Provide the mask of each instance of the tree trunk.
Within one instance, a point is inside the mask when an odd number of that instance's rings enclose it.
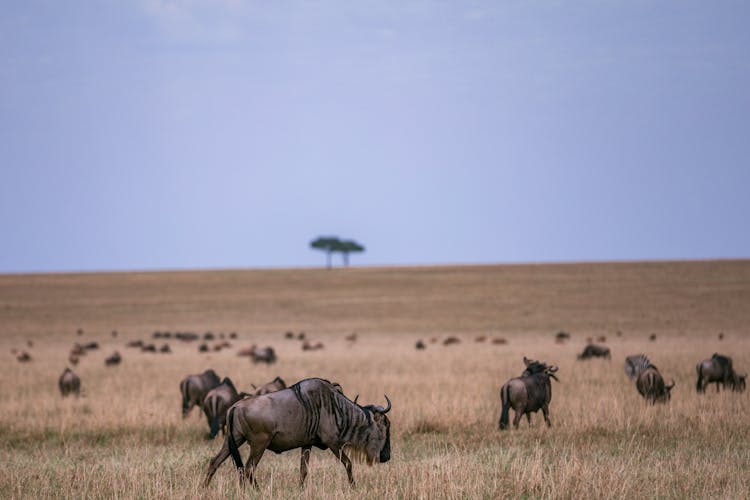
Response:
[[[331,251],[327,251],[326,253],[327,261],[327,266],[326,264],[327,269],[330,269],[331,267],[331,257],[332,253]]]
[[[347,252],[342,252],[343,259],[344,263],[344,266],[347,267],[349,266],[349,253]]]

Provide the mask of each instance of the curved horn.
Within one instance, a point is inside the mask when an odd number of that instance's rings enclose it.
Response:
[[[357,394],[354,399],[353,401],[356,405],[357,403],[357,399],[358,401],[359,394]]]
[[[675,382],[673,378],[672,381],[671,385],[670,385],[666,387],[669,391],[670,390],[675,386]]]
[[[384,395],[387,402],[387,407],[384,409],[383,409],[382,413],[385,414],[389,412],[391,408],[391,402],[387,396],[388,395]]]
[[[528,359],[525,355],[523,358],[523,361],[526,367],[527,366],[531,363],[532,360]]]
[[[548,368],[548,370],[550,373],[554,373],[558,371],[559,368],[556,366],[552,366]]]

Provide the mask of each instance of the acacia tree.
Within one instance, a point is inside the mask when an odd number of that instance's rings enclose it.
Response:
[[[319,237],[314,240],[310,243],[310,247],[314,249],[321,250],[326,252],[326,267],[330,269],[331,267],[331,256],[333,252],[338,250],[337,249],[341,243],[341,242],[337,237],[333,236],[329,236],[325,237]]]
[[[345,240],[343,241],[339,241],[335,246],[334,251],[340,252],[342,254],[343,260],[345,267],[349,267],[349,254],[353,252],[362,252],[366,249],[361,245],[355,241],[351,240]]]

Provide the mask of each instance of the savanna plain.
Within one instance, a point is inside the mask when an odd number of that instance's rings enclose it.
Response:
[[[0,402],[0,497],[8,498],[467,498],[538,497],[571,498],[746,498],[750,489],[750,394],[710,390],[697,395],[695,364],[717,352],[731,356],[738,372],[750,370],[750,260],[726,261],[270,270],[12,275],[0,275],[0,343],[4,374]],[[256,472],[260,489],[240,489],[231,459],[223,464],[207,489],[200,485],[209,462],[221,446],[222,438],[206,440],[208,426],[197,408],[183,421],[179,383],[184,376],[211,368],[231,378],[240,391],[280,376],[289,383],[311,376],[340,382],[347,397],[384,406],[384,393],[391,399],[391,460],[384,464],[354,464],[355,488],[349,486],[344,468],[330,452],[313,449],[306,485],[299,488],[299,451],[264,454]],[[540,412],[516,429],[498,431],[501,384],[524,371],[523,356],[559,366],[558,382],[552,381],[551,428],[545,426]],[[650,406],[622,371],[625,355],[645,353],[667,379],[676,381],[670,403]],[[95,342],[101,347],[86,354],[74,369],[82,380],[83,397],[62,398],[56,385],[73,343]],[[155,331],[238,334],[230,349],[200,353],[198,343],[150,338]],[[576,360],[588,337],[605,336],[613,359]],[[236,351],[252,344],[273,346],[279,359],[274,365],[254,364]],[[124,345],[135,339],[170,345],[172,354],[146,353]],[[302,351],[300,341],[284,338],[287,330],[324,344],[320,351]],[[106,367],[103,360],[117,349],[124,358],[119,366]],[[20,364],[10,350],[27,350],[32,361]],[[571,340],[557,344],[555,333],[569,331]],[[454,336],[462,342],[444,347],[443,339]],[[414,349],[421,338],[427,349]],[[356,331],[356,342],[345,339]]]

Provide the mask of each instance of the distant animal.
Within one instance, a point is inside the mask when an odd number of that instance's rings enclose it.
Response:
[[[644,397],[649,403],[654,404],[657,402],[664,403],[668,402],[671,396],[671,390],[675,384],[674,380],[670,385],[666,385],[662,376],[656,366],[651,364],[641,371],[638,375],[636,382],[636,387],[640,395]]]
[[[722,332],[718,334],[718,338],[719,340],[723,340],[724,336],[724,333]]]
[[[623,334],[621,330],[617,330],[616,332],[616,336],[618,337],[622,337]]]
[[[77,335],[83,335],[84,332],[83,329],[79,328],[78,330],[77,328]]]
[[[301,447],[300,482],[304,485],[311,448],[330,449],[345,467],[349,481],[353,485],[352,463],[346,452],[352,452],[370,464],[387,462],[390,458],[390,422],[386,414],[391,410],[391,403],[386,395],[387,407],[371,405],[361,406],[349,400],[328,381],[314,378],[303,380],[286,389],[276,392],[239,401],[229,411],[227,417],[228,430],[222,448],[210,463],[203,483],[206,487],[220,465],[231,455],[235,463],[241,484],[248,480],[257,487],[255,471],[265,449],[279,453]],[[247,441],[250,447],[250,454],[244,467],[238,448]]]
[[[457,344],[458,344],[462,341],[458,338],[453,336],[450,336],[443,340],[443,345],[446,346]]]
[[[654,341],[656,341],[657,336],[655,336],[657,335],[652,333],[649,337],[649,340],[653,342]]]
[[[83,345],[83,347],[84,349],[89,350],[95,350],[99,348],[98,342],[89,342]]]
[[[75,366],[77,365],[79,361],[79,357],[73,354],[70,354],[68,360],[71,364]]]
[[[355,332],[353,332],[353,333],[345,337],[345,340],[349,342],[353,343],[357,341],[358,334]]]
[[[478,336],[475,338],[475,342],[481,343],[486,341],[487,339],[487,337],[483,335],[482,336]]]
[[[144,345],[142,340],[134,340],[136,341],[131,341],[126,344],[126,347],[133,348],[140,348]]]
[[[558,370],[558,366],[550,366],[542,362],[533,360],[523,357],[526,368],[520,377],[512,378],[502,386],[500,393],[502,408],[499,426],[501,430],[509,428],[509,411],[512,406],[514,413],[513,426],[517,429],[521,417],[525,414],[529,425],[531,424],[531,413],[541,409],[547,426],[551,426],[549,415],[549,405],[551,401],[551,378],[559,382],[555,374]]]
[[[26,351],[22,351],[21,353],[16,356],[17,361],[24,363],[26,362],[30,362],[32,359],[31,355],[27,352]]]
[[[115,330],[114,329],[111,333],[111,335],[114,339],[115,338],[118,336],[118,332]]]
[[[297,337],[298,340],[304,340],[305,338],[305,332],[300,332]]]
[[[200,352],[208,352],[209,350],[209,349],[208,345],[204,343],[204,344],[199,345],[198,350]]]
[[[262,348],[257,348],[254,344],[251,348],[251,358],[254,363],[263,363],[272,364],[276,362],[277,358],[275,352],[273,348],[269,346]]]
[[[599,342],[606,342],[606,336],[602,335],[597,338],[598,343]]]
[[[424,342],[421,339],[416,342],[415,347],[418,350],[422,350],[426,348],[426,346]]]
[[[302,350],[305,351],[312,351],[324,349],[324,346],[322,342],[318,342],[314,344],[311,343],[306,340],[305,340],[302,345]]]
[[[491,342],[496,345],[502,345],[507,344],[508,341],[505,338],[501,337],[495,337],[497,338],[493,338]]]
[[[226,376],[221,383],[209,391],[206,395],[203,402],[203,410],[207,418],[209,427],[209,439],[214,439],[221,428],[223,436],[226,434],[226,416],[227,412],[232,405],[247,394],[238,392],[230,379]]]
[[[32,340],[27,340],[27,347],[32,348],[33,348],[34,344]]]
[[[159,350],[160,353],[170,353],[172,352],[170,347],[168,343],[164,343]]]
[[[696,365],[697,378],[696,389],[699,394],[705,392],[707,386],[711,383],[716,383],[717,394],[720,390],[720,386],[728,387],[735,391],[740,392],[744,391],[747,374],[740,374],[736,373],[733,367],[731,358],[727,356],[715,353],[710,358],[702,361]]]
[[[229,338],[232,339],[236,339],[237,337],[237,333],[233,332],[232,331],[229,335]]]
[[[153,332],[152,337],[154,339],[158,339],[162,338],[163,335],[162,332],[158,331],[154,331],[156,332]]]
[[[62,397],[66,397],[71,394],[79,396],[81,383],[80,379],[71,369],[66,367],[59,379],[58,384]]]
[[[71,355],[82,356],[86,354],[86,350],[79,344],[75,342],[71,349],[70,353]]]
[[[274,380],[270,382],[257,387],[253,384],[251,384],[255,390],[254,395],[263,395],[281,390],[287,387],[283,379],[277,376]]]
[[[291,331],[287,331],[285,334],[285,338],[288,339],[293,339],[294,337],[294,333]]]
[[[214,340],[215,337],[213,333],[211,332],[206,332],[203,337],[204,340]]]
[[[569,340],[571,336],[568,332],[562,331],[560,331],[556,333],[555,338],[556,342],[559,343],[563,343],[568,340]]]
[[[611,359],[610,350],[608,347],[592,344],[588,344],[584,349],[582,353],[577,356],[577,359],[583,360],[595,357],[602,357],[607,359]]]
[[[635,380],[643,370],[651,366],[650,360],[643,354],[627,356],[625,360],[624,369],[626,374],[630,380]]]
[[[105,365],[108,366],[118,365],[121,361],[121,357],[118,351],[114,351],[114,353],[110,356],[105,359]]]
[[[198,406],[202,410],[205,397],[210,390],[219,385],[221,381],[214,370],[209,369],[200,374],[189,375],[180,382],[180,389],[182,397],[182,415],[185,419],[194,406]]]
[[[150,352],[155,353],[157,350],[155,345],[153,344],[145,344],[141,347],[141,351],[144,352]]]
[[[431,337],[429,340],[430,343],[436,343],[438,342],[438,338],[436,337]]]
[[[163,332],[162,334],[162,338],[168,339],[172,337],[172,333],[170,332]]]

